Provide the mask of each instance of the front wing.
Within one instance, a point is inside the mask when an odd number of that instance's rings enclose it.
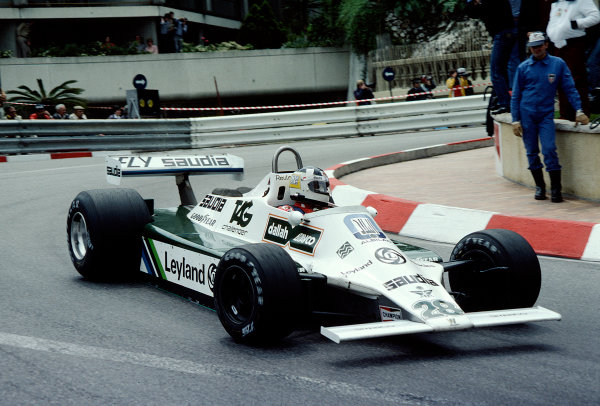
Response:
[[[404,320],[398,321],[379,322],[349,325],[330,327],[321,327],[321,334],[337,343],[343,341],[399,335],[440,331],[449,330],[434,327],[428,324]],[[545,308],[538,306],[538,307],[477,312],[467,313],[465,315],[471,322],[471,326],[458,328],[461,329],[476,327],[485,327],[541,321],[560,320],[562,315]]]

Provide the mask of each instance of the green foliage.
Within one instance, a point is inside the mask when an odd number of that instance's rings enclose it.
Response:
[[[388,0],[342,0],[339,9],[339,23],[343,29],[346,39],[357,53],[365,54],[376,48],[376,35],[386,33],[387,28],[385,23],[386,17],[390,16],[402,22],[408,40],[414,42],[413,29],[420,26],[426,26],[428,32],[437,32],[449,22],[464,18],[464,10],[467,2],[463,0],[404,0],[400,1]]]
[[[1,51],[0,52],[0,58],[8,58],[12,57],[12,51],[10,50],[3,50]]]
[[[455,0],[429,0],[425,1],[421,0],[405,0],[401,2],[397,2],[395,8],[391,8],[396,16],[403,18],[408,18],[419,19],[443,16],[464,10],[467,1]]]
[[[68,80],[48,92],[46,92],[42,79],[37,79],[38,89],[32,89],[25,85],[18,86],[16,90],[10,90],[5,93],[10,94],[17,95],[8,99],[13,102],[52,105],[62,103],[70,106],[78,104],[84,105],[88,103],[85,99],[78,97],[85,89],[70,87],[70,85],[77,82],[76,80]]]
[[[339,22],[345,33],[345,37],[355,51],[361,54],[365,54],[376,47],[376,36],[380,31],[383,22],[384,14],[383,4],[379,2],[368,0],[343,0],[340,7],[339,18]]]
[[[91,56],[120,55],[139,54],[139,53],[135,47],[124,47],[116,46],[109,48],[105,48],[102,46],[102,42],[94,42],[86,44],[80,44],[70,43],[62,45],[53,44],[44,49],[36,49],[32,50],[32,57],[68,57]]]
[[[285,30],[281,22],[276,17],[269,3],[265,0],[260,4],[254,4],[250,9],[241,26],[238,36],[240,44],[251,44],[254,48],[259,49],[280,48],[286,39]]]
[[[285,48],[297,48],[314,46],[335,47],[344,45],[344,33],[337,23],[340,0],[291,0],[284,3],[283,19],[288,31],[288,40],[284,45]]]

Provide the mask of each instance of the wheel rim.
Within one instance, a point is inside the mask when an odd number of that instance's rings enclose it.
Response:
[[[472,250],[462,257],[461,259],[473,260],[477,264],[476,271],[478,272],[490,268],[494,266],[494,261],[492,257],[487,253],[482,250],[474,249],[476,250]]]
[[[83,260],[86,255],[88,250],[87,246],[90,239],[89,233],[85,219],[83,215],[79,212],[74,214],[71,220],[71,226],[70,243],[73,254],[77,260]]]
[[[221,292],[222,304],[224,312],[228,319],[235,324],[243,324],[250,320],[254,308],[255,296],[253,282],[247,273],[241,267],[234,266],[229,268],[224,276]]]

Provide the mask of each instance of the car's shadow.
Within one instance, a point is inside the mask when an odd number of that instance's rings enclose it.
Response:
[[[546,334],[551,330],[543,326],[524,324],[517,325],[485,328],[460,332],[429,333],[380,338],[340,344],[360,347],[362,351],[347,350],[347,354],[359,354],[358,356],[341,358],[334,361],[333,366],[348,368],[362,368],[366,366],[384,366],[390,364],[401,364],[405,365],[427,361],[481,358],[512,356],[518,354],[544,353],[557,351],[557,347],[545,343],[541,343],[534,337]],[[371,354],[367,356],[361,356],[366,353]]]

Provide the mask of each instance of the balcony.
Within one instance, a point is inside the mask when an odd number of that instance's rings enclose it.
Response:
[[[102,7],[145,6],[159,6],[203,14],[211,15],[228,19],[241,20],[243,13],[243,0],[207,0],[203,1],[185,0],[125,0],[121,1],[101,0],[0,0],[0,8],[10,8],[8,7],[23,8],[33,7],[37,8],[46,7],[52,8],[63,7]]]

